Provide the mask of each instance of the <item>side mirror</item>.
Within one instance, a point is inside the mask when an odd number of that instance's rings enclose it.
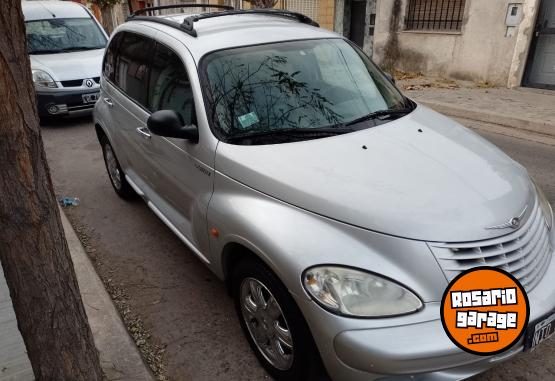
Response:
[[[172,110],[160,110],[151,114],[147,121],[147,128],[153,133],[160,136],[173,138],[186,139],[198,143],[199,135],[197,126],[191,125],[184,126],[183,120],[180,114]]]
[[[386,77],[394,84],[396,83],[395,79],[392,74],[385,72]]]

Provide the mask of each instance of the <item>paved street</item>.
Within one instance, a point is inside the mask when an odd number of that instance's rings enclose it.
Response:
[[[84,227],[90,238],[94,258],[100,263],[100,275],[125,291],[129,298],[128,303],[132,311],[140,316],[145,326],[151,333],[153,342],[166,347],[167,373],[171,380],[260,380],[268,378],[258,364],[241,332],[232,304],[225,291],[224,286],[141,201],[127,203],[118,198],[112,189],[105,171],[100,148],[90,119],[86,118],[43,127],[43,138],[57,195],[81,198],[79,206],[66,208],[66,212],[72,221]],[[555,205],[555,147],[496,134],[485,133],[480,130],[482,134],[524,165],[543,187],[550,201]],[[479,377],[480,380],[525,379],[555,379],[555,340],[550,340],[532,354],[520,357]]]

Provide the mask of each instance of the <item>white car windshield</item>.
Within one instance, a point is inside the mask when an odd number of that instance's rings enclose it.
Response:
[[[324,129],[329,132],[335,128],[345,132],[345,127],[360,121],[359,128],[367,116],[393,109],[400,116],[402,110],[411,111],[411,104],[364,54],[342,39],[320,39],[284,42],[223,50],[212,53],[203,60],[209,110],[215,132],[225,141],[236,136],[251,136],[272,133],[315,133]]]
[[[106,38],[96,23],[90,18],[73,18],[61,19],[57,18],[53,19],[30,21],[26,22],[26,31],[28,50],[28,54],[53,54],[74,51],[98,49],[104,48],[107,42]]]

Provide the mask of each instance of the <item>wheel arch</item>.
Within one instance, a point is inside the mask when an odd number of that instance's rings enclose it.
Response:
[[[234,241],[226,243],[222,251],[221,260],[224,280],[228,294],[231,296],[232,289],[232,285],[231,283],[233,270],[240,262],[248,258],[262,263],[275,273],[269,264],[264,260],[262,255],[257,254],[254,250],[241,243]]]
[[[95,124],[95,130],[98,141],[101,142],[103,138],[107,138],[108,135],[107,134],[103,127],[97,122]]]

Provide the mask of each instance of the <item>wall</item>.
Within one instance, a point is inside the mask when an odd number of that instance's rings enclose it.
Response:
[[[319,12],[318,21],[321,27],[330,30],[334,30],[335,6],[335,0],[319,0]]]
[[[529,28],[536,14],[529,11],[537,6],[540,0],[467,0],[461,32],[415,31],[404,31],[404,23],[405,11],[408,5],[408,0],[378,0],[373,55],[373,60],[388,70],[394,67],[402,71],[421,72],[426,74],[451,78],[478,81],[486,81],[500,85],[507,85],[510,73],[515,71],[513,65],[515,48],[517,40],[530,39],[531,35]],[[513,36],[507,37],[505,21],[509,3],[523,3],[524,17]]]
[[[327,28],[348,38],[350,33],[351,11],[350,0],[335,0],[334,14],[333,19],[333,28]],[[367,55],[372,56],[374,36],[369,34],[370,20],[371,14],[376,14],[376,2],[379,0],[366,0],[366,13],[365,26],[366,34],[365,36],[363,50]]]

